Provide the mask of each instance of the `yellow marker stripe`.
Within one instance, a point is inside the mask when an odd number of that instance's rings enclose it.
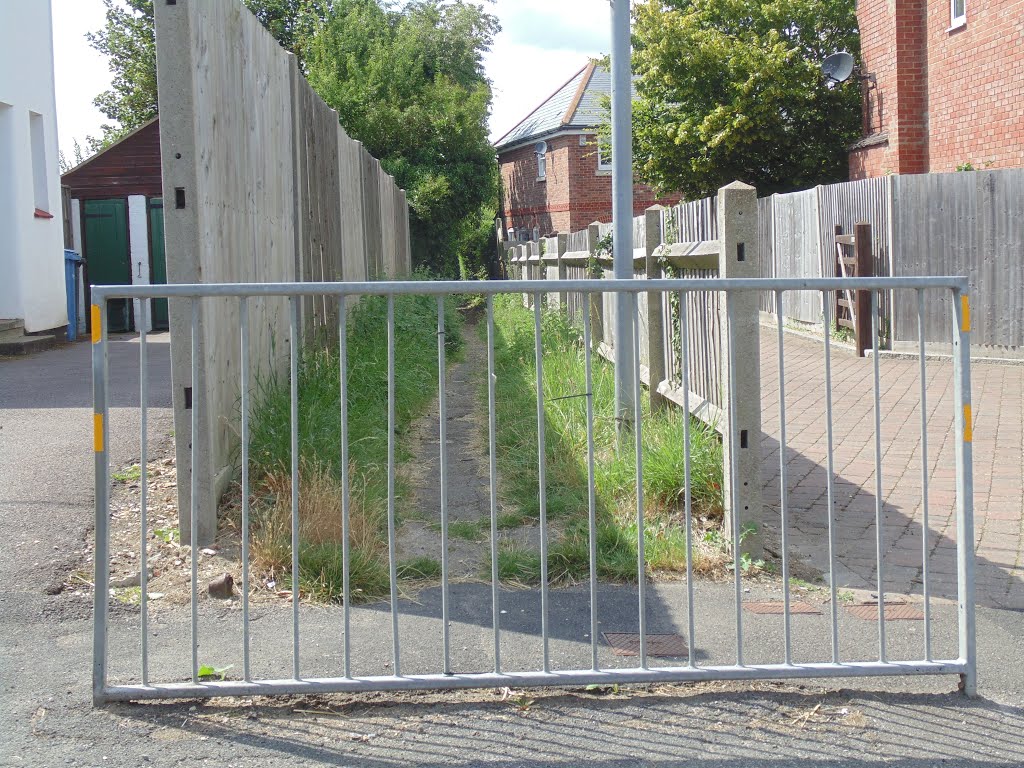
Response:
[[[101,339],[102,335],[101,320],[101,314],[99,305],[93,304],[91,307],[91,335],[92,343],[98,343]]]
[[[966,403],[963,407],[964,419],[964,442],[971,443],[973,436],[973,431],[971,405]]]
[[[101,452],[104,450],[103,431],[103,418],[102,414],[94,413],[94,448],[95,452]]]
[[[961,297],[962,318],[961,329],[962,332],[966,333],[971,331],[971,323],[969,302],[967,294],[963,294]]]

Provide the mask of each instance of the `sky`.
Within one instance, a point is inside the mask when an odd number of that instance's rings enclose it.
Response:
[[[493,140],[503,135],[585,65],[589,57],[604,55],[610,51],[610,9],[608,0],[495,0],[489,10],[499,18],[502,28],[485,60],[486,71],[493,83],[494,99],[489,127]],[[73,145],[76,138],[84,148],[86,136],[98,136],[106,119],[91,103],[95,96],[109,87],[111,78],[105,57],[90,47],[84,36],[85,32],[101,30],[104,22],[103,0],[52,0],[57,113],[60,147],[70,162],[74,160]]]

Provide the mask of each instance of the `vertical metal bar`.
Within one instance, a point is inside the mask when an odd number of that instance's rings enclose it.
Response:
[[[541,541],[541,614],[543,657],[543,669],[545,673],[550,671],[548,623],[548,557],[546,491],[546,451],[545,418],[543,379],[543,357],[541,311],[542,293],[534,293],[535,352],[538,440],[538,465],[539,509]]]
[[[203,394],[199,389],[198,367],[200,350],[200,300],[194,297],[191,301],[192,316],[191,339],[191,382],[193,399],[191,413],[190,500],[190,534],[191,566],[190,591],[191,612],[192,670],[193,683],[199,683],[198,636],[198,597],[197,592],[198,570],[198,476],[197,467],[199,455],[198,449],[200,424],[198,415]]]
[[[250,492],[249,460],[250,438],[250,366],[248,297],[242,296],[239,303],[240,325],[241,455],[242,575],[243,649],[243,677],[246,682],[251,681],[250,648],[250,620],[249,616],[250,590]]]
[[[400,647],[398,609],[397,562],[395,508],[395,430],[396,426],[395,341],[394,295],[389,295],[387,301],[388,395],[388,419],[387,472],[388,500],[387,509],[390,588],[394,675],[400,677]]]
[[[147,433],[148,387],[147,313],[149,300],[144,299],[139,302],[140,309],[139,336],[140,352],[140,612],[142,684],[147,686],[149,682],[148,663],[148,528],[148,437]]]
[[[783,291],[775,291],[777,328],[780,437],[779,447],[781,532],[784,628],[784,656],[786,665],[792,665],[791,623],[788,548],[788,491],[786,445],[786,416],[783,319]]]
[[[833,663],[839,664],[838,609],[838,593],[835,572],[835,529],[834,522],[835,510],[834,487],[833,415],[832,404],[831,359],[830,341],[831,329],[831,298],[826,294],[823,298],[823,314],[825,330],[824,337],[824,364],[825,380],[827,475],[827,518],[830,595],[832,655]]]
[[[967,293],[957,288],[953,296],[953,312],[955,324],[953,335],[954,391],[956,405],[954,422],[956,434],[955,442],[957,465],[957,545],[959,652],[960,658],[966,665],[966,671],[961,674],[961,688],[966,695],[972,697],[977,696],[975,605],[975,546],[973,516],[973,425],[971,408],[970,355],[970,317]]]
[[[635,394],[633,402],[634,413],[633,415],[634,427],[636,484],[636,511],[638,543],[637,548],[640,667],[645,670],[648,666],[647,651],[646,610],[646,576],[645,531],[643,485],[642,438],[642,411],[639,327],[639,294],[633,292],[631,306],[632,311],[631,326],[633,345],[633,390]]]
[[[688,312],[689,294],[685,291],[681,291],[679,299],[681,349],[681,380],[683,403],[684,490],[686,557],[687,598],[687,633],[688,665],[693,669],[696,665],[696,660],[694,647],[695,637],[695,627],[692,543],[692,495],[691,486],[692,478],[691,455],[690,376],[689,365]]]
[[[589,587],[590,613],[591,662],[593,671],[599,670],[597,635],[598,631],[597,604],[597,531],[596,508],[595,468],[594,413],[594,404],[591,339],[591,307],[590,294],[584,294],[584,309],[583,338],[585,370],[587,446],[588,498]]]
[[[726,292],[726,299],[728,352],[728,404],[730,439],[730,486],[732,537],[736,622],[736,648],[737,666],[743,666],[742,578],[740,546],[741,542],[739,505],[738,470],[739,436],[736,421],[737,417],[734,337],[735,311],[732,292]]]
[[[344,673],[345,678],[351,678],[350,606],[351,602],[350,567],[350,490],[348,428],[348,383],[347,360],[347,298],[342,294],[339,298],[339,366],[341,450],[342,518],[343,600],[343,635]]]
[[[298,389],[299,323],[299,297],[293,295],[290,299],[290,392],[291,486],[291,537],[292,559],[292,607],[293,629],[292,647],[293,653],[293,676],[296,680],[300,679],[299,651],[299,618],[300,584],[299,551],[301,546],[299,520],[299,443],[298,439],[299,427]]]
[[[932,660],[929,568],[929,473],[927,427],[928,418],[927,405],[924,312],[924,289],[917,289],[920,385],[921,433],[921,473],[922,495],[922,571],[924,611],[924,658],[928,661]]]
[[[489,435],[489,478],[490,500],[490,528],[493,638],[494,648],[494,672],[499,675],[501,670],[500,655],[500,616],[498,559],[497,494],[496,420],[495,336],[493,308],[493,296],[488,295],[486,300],[487,310],[488,403]]]
[[[884,550],[883,537],[883,510],[881,464],[881,428],[878,330],[877,295],[876,291],[871,291],[870,309],[871,313],[874,411],[875,445],[876,556],[877,564],[879,645],[879,661],[886,662],[886,632],[884,610],[884,584],[883,561]]]
[[[440,487],[441,540],[442,554],[442,623],[443,645],[443,671],[446,675],[451,674],[450,653],[450,625],[448,541],[448,494],[446,364],[445,297],[440,295],[437,298],[437,327],[439,378],[439,443]]]
[[[93,414],[94,441],[95,531],[93,658],[92,682],[94,703],[102,703],[106,688],[108,649],[109,569],[109,462],[107,450],[108,440],[107,359],[107,311],[106,300],[101,300],[91,306],[91,329],[94,409]]]

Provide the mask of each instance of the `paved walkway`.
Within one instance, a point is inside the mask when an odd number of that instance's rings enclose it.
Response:
[[[972,362],[972,386],[977,594],[979,604],[1024,610],[1024,366],[976,362]],[[843,586],[876,588],[875,464],[872,361],[835,348],[832,357],[837,562],[837,577]],[[886,592],[907,593],[921,591],[923,531],[919,360],[885,357],[880,360],[883,530],[884,551],[883,578]],[[825,391],[822,343],[787,333],[784,344],[787,433],[786,459],[789,510],[793,551],[825,572],[828,565]],[[956,592],[955,542],[956,538],[952,363],[944,359],[927,360],[928,526],[927,537],[929,580],[933,594],[954,598]],[[777,338],[773,329],[761,328],[765,504],[771,510],[779,511],[779,399]],[[778,533],[777,517],[767,525]]]

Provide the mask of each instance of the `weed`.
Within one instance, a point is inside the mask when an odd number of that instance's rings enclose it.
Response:
[[[441,577],[442,573],[442,565],[438,560],[425,556],[409,559],[397,564],[396,570],[398,578],[402,579],[417,580],[436,579]]]
[[[224,667],[216,667],[212,665],[203,664],[199,666],[198,675],[200,679],[209,679],[216,678],[221,681],[225,680],[228,671],[234,667],[233,663]]]
[[[353,602],[378,598],[389,591],[386,532],[388,442],[387,333],[387,298],[366,296],[350,313],[347,344],[348,440],[350,463],[350,585]],[[313,599],[335,601],[343,597],[343,561],[340,470],[341,440],[340,358],[335,350],[315,349],[303,353],[298,379],[300,468],[299,495],[299,574],[301,591]],[[273,373],[258,379],[252,414],[250,473],[253,488],[252,539],[254,565],[288,583],[291,569],[290,386],[287,376]],[[394,299],[395,357],[396,460],[409,457],[402,436],[435,395],[437,378],[436,297],[401,296]],[[452,299],[445,299],[446,347],[454,356],[461,347],[461,324]],[[412,510],[403,484],[396,489],[399,513]]]
[[[854,601],[855,597],[853,592],[848,590],[844,590],[837,593],[837,600],[843,603],[851,603]]]
[[[153,533],[154,537],[166,543],[178,544],[180,539],[179,528],[154,528]]]
[[[560,315],[546,314],[542,321],[545,415],[546,513],[561,530],[549,547],[548,575],[553,583],[578,581],[589,574],[589,488],[587,468],[587,435],[585,357],[580,334]],[[514,295],[495,298],[498,448],[504,494],[517,511],[503,515],[498,527],[515,527],[539,518],[534,319]],[[637,580],[636,470],[633,450],[617,451],[612,368],[596,357],[593,362],[593,386],[598,572],[604,578],[621,581]],[[642,484],[646,515],[643,532],[649,567],[660,571],[685,569],[686,545],[682,526],[684,499],[684,454],[681,437],[686,416],[676,409],[651,414],[645,397],[641,436],[644,461]],[[722,447],[713,429],[691,420],[691,496],[694,518],[721,519]],[[529,580],[532,572],[540,569],[538,554],[508,547],[499,552],[499,575],[519,581]]]
[[[484,527],[489,525],[489,521],[485,519],[477,521],[465,521],[461,520],[451,521],[448,524],[448,534],[449,538],[463,539],[470,541],[481,541],[484,537]]]
[[[127,484],[126,483],[137,481],[141,478],[141,469],[140,465],[136,464],[128,467],[121,471],[115,472],[111,474],[112,479],[116,482]]]
[[[114,599],[123,604],[130,605],[139,605],[141,602],[141,587],[128,587],[126,588],[113,590],[113,595]]]

